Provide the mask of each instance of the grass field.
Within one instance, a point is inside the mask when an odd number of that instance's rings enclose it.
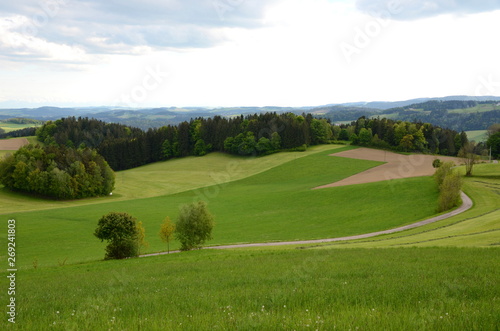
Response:
[[[475,130],[471,131],[466,131],[467,136],[470,141],[474,141],[478,143],[480,142],[484,142],[486,141],[488,137],[487,134],[487,130]]]
[[[110,211],[127,211],[144,222],[150,252],[167,249],[156,234],[165,215],[175,219],[180,205],[199,199],[207,200],[216,222],[213,244],[335,237],[370,232],[414,222],[434,214],[438,194],[431,177],[424,177],[314,190],[310,188],[337,180],[380,164],[372,161],[355,160],[327,155],[350,147],[323,146],[304,153],[282,153],[258,159],[243,159],[214,153],[205,157],[165,162],[119,173],[115,193],[112,197],[64,202],[28,198],[1,190],[3,219],[16,218],[17,285],[16,298],[18,317],[15,329],[24,330],[295,330],[356,330],[497,330],[500,323],[500,283],[498,273],[500,266],[500,164],[476,164],[473,177],[465,179],[464,190],[473,200],[474,208],[458,216],[404,232],[344,243],[244,248],[225,250],[205,250],[119,261],[102,261],[105,245],[92,236],[99,217]],[[0,271],[2,297],[6,302],[7,273]],[[6,247],[6,235],[1,235],[0,246]],[[5,261],[5,251],[0,252],[1,260]],[[7,324],[5,315],[0,328]]]
[[[470,178],[464,178],[464,191],[470,196],[474,203],[473,208],[461,214],[442,221],[399,233],[379,236],[375,238],[339,243],[333,243],[319,246],[324,248],[341,247],[363,247],[367,248],[380,247],[423,246],[483,247],[500,246],[500,164],[481,164],[474,167],[475,176]]]
[[[253,250],[213,251],[205,250],[157,257],[26,270],[19,274],[18,308],[17,329],[24,330],[332,330],[496,330],[500,322],[500,283],[498,279],[499,249],[400,248],[396,249],[306,250]]]
[[[380,164],[379,162],[350,159],[328,156],[335,149],[320,152],[288,162],[250,177],[228,183],[158,197],[101,203],[90,206],[73,206],[71,201],[66,207],[32,212],[12,212],[5,214],[5,218],[15,218],[18,222],[18,229],[24,235],[18,239],[23,251],[24,261],[19,263],[19,267],[29,268],[36,259],[42,265],[55,265],[66,258],[68,263],[102,259],[104,246],[92,234],[100,217],[111,211],[128,212],[144,223],[150,247],[144,253],[166,250],[157,234],[161,221],[167,216],[176,219],[180,205],[201,199],[208,201],[210,209],[216,218],[213,245],[240,243],[326,238],[358,234],[386,229],[417,221],[434,214],[437,191],[431,178],[417,178],[315,190],[310,188],[335,181]],[[65,249],[55,250],[45,243],[55,241]],[[173,242],[172,249],[178,248],[178,242]],[[398,213],[402,209],[406,210],[404,214]]]
[[[500,106],[497,106],[498,102],[490,104],[478,104],[477,106],[469,108],[459,109],[450,110],[449,112],[452,113],[469,113],[484,112],[489,111],[496,110],[500,109]]]
[[[0,188],[0,201],[4,202],[0,206],[0,215],[8,213],[34,210],[38,210],[87,205],[167,195],[209,186],[218,185],[253,175],[284,163],[316,153],[343,147],[341,146],[324,145],[311,148],[304,152],[296,153],[280,153],[258,158],[238,157],[220,153],[212,153],[203,157],[189,157],[151,164],[137,168],[116,173],[116,183],[112,198],[108,197],[73,201],[54,201],[29,197],[23,194],[19,194]],[[33,143],[37,143],[34,137],[27,137]]]
[[[7,123],[0,121],[0,128],[5,130],[5,132],[9,132],[26,128],[32,127],[36,127],[36,125],[32,124],[23,124]]]

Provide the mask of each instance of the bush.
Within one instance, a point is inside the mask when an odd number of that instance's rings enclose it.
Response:
[[[440,159],[434,159],[432,164],[433,168],[439,168],[441,166],[442,162]]]
[[[292,152],[303,152],[307,151],[307,146],[308,145],[304,144],[303,145],[293,148],[288,149],[287,151]]]
[[[439,192],[437,212],[442,212],[451,209],[460,205],[461,204],[460,191],[461,191],[462,179],[457,172],[453,171],[454,163],[452,162],[446,162],[441,164],[441,166],[437,168],[434,177],[440,193]],[[433,166],[436,161],[434,159]]]
[[[453,162],[444,162],[446,163],[442,163],[440,167],[436,169],[434,176],[434,178],[439,188],[442,184],[445,178],[448,174],[452,172],[452,168],[455,166]]]
[[[437,211],[442,212],[453,208],[458,206],[462,203],[460,195],[461,187],[462,183],[462,179],[458,173],[454,172],[449,172],[445,177],[440,187],[440,192],[438,200],[438,207]]]
[[[198,201],[200,202],[184,205],[181,209],[178,221],[176,225],[176,238],[180,241],[181,245],[180,249],[184,251],[193,249],[194,248],[200,248],[208,240],[212,239],[212,230],[214,226],[214,219],[208,210],[206,202],[202,201]]]
[[[95,236],[102,241],[107,240],[108,244],[106,248],[106,252],[105,259],[121,259],[129,257],[136,257],[139,253],[140,230],[136,219],[127,213],[112,212],[105,215],[98,221],[98,225],[94,233]]]

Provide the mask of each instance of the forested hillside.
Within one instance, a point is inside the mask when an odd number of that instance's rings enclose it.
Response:
[[[273,113],[266,113],[230,118],[220,117],[191,119],[174,126],[166,126],[145,131],[118,124],[110,124],[94,119],[70,117],[55,121],[49,121],[37,130],[38,139],[49,145],[63,145],[77,148],[94,147],[106,160],[113,170],[123,170],[167,159],[192,155],[201,156],[211,151],[218,151],[241,155],[264,155],[283,150],[305,150],[307,146],[328,143],[338,140],[351,140],[353,143],[409,151],[419,151],[455,155],[467,138],[455,131],[441,128],[428,124],[361,118],[350,125],[336,126],[331,124],[325,119],[316,119],[310,114],[296,115],[292,113],[279,114]]]
[[[422,103],[413,104],[406,106],[393,108],[381,111],[367,108],[358,108],[354,107],[344,108],[336,106],[329,107],[325,107],[314,109],[315,112],[321,111],[325,114],[317,116],[326,118],[333,122],[347,121],[351,121],[363,116],[370,117],[391,118],[389,119],[414,122],[415,121],[430,123],[437,126],[448,128],[458,131],[481,130],[487,129],[491,124],[500,122],[500,104],[496,101],[475,101],[469,100],[465,101],[455,100],[442,101],[436,100],[432,100]]]

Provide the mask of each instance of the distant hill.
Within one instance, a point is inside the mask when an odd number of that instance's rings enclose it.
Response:
[[[140,128],[145,130],[166,125],[175,125],[193,118],[205,118],[217,116],[230,117],[248,114],[271,112],[281,113],[290,112],[297,114],[308,113],[327,118],[335,122],[353,121],[362,116],[370,117],[377,116],[411,121],[415,120],[428,122],[437,125],[451,128],[455,130],[482,130],[488,128],[487,121],[499,122],[497,113],[485,113],[500,109],[497,105],[500,101],[500,97],[488,96],[479,97],[461,96],[449,96],[440,98],[421,98],[402,101],[388,102],[380,101],[333,104],[316,107],[276,107],[272,106],[260,107],[225,107],[217,108],[187,107],[135,108],[105,107],[66,107],[12,108],[0,109],[0,120],[14,117],[19,118],[28,118],[45,121],[58,119],[72,116],[93,118],[108,122],[118,123]],[[438,113],[431,114],[431,112],[446,110],[446,114]]]
[[[217,116],[230,117],[242,115],[269,112],[283,113],[288,112],[300,113],[306,112],[314,107],[302,107],[298,108],[288,107],[269,107],[238,107],[216,108],[184,107],[186,108],[169,107],[136,109],[104,107],[92,108],[69,108],[47,107],[31,108],[9,109],[0,109],[0,119],[5,119],[14,117],[19,118],[28,118],[45,121],[69,117],[84,117],[93,118],[110,123],[118,123],[143,129],[144,130],[169,125],[175,125],[185,121],[189,121],[193,118],[205,118]]]
[[[443,100],[430,100],[419,103],[412,103],[405,106],[390,108],[385,110],[372,108],[335,106],[314,108],[312,112],[317,115],[328,119],[333,122],[339,122],[354,121],[361,116],[387,118],[394,120],[413,121],[425,122],[458,131],[479,130],[486,130],[491,124],[500,122],[500,101],[496,100],[483,101],[467,100]]]
[[[382,101],[362,102],[345,103],[341,104],[335,104],[337,105],[351,107],[359,107],[376,109],[383,110],[400,107],[410,106],[409,105],[421,103],[433,100],[442,101],[458,100],[459,101],[500,101],[500,97],[492,96],[463,96],[452,96],[433,98],[419,98],[402,101],[386,102]]]

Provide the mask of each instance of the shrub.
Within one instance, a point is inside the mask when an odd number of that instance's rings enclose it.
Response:
[[[440,192],[438,200],[438,207],[437,211],[442,212],[451,209],[460,205],[462,201],[461,202],[460,194],[462,182],[462,179],[458,173],[454,172],[449,172],[445,177],[440,187]]]
[[[439,168],[441,166],[442,162],[440,159],[434,159],[432,163],[432,166],[435,168]]]
[[[452,172],[452,168],[455,166],[453,162],[445,162],[440,165],[440,167],[436,169],[434,176],[434,178],[439,188],[441,186],[446,176],[451,172]]]

